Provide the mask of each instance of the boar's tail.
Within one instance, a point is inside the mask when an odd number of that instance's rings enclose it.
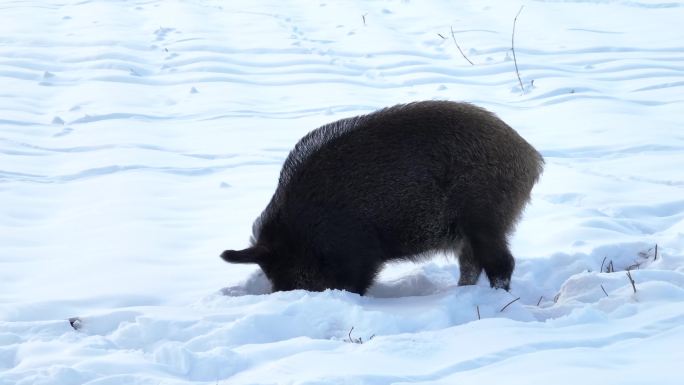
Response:
[[[256,263],[260,262],[266,253],[266,249],[258,246],[254,246],[243,250],[226,250],[221,254],[221,258],[227,262],[232,263]]]

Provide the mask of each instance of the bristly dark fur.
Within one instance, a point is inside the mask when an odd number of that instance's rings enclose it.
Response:
[[[449,250],[458,253],[461,273],[459,285],[475,284],[483,269],[493,287],[509,289],[514,260],[508,248],[507,239],[529,198],[531,190],[542,172],[543,160],[540,154],[511,128],[493,114],[470,104],[444,101],[425,101],[391,107],[366,115],[345,119],[325,125],[311,132],[299,141],[283,165],[278,187],[271,201],[253,226],[252,247],[239,251],[226,250],[222,255],[225,261],[237,263],[258,263],[276,290],[308,289],[320,291],[329,287],[364,294],[385,261],[401,259],[415,259],[434,251]]]

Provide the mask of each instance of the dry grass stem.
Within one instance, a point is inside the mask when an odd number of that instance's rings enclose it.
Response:
[[[455,37],[455,33],[452,26],[450,26],[451,31],[451,35],[454,42],[462,56],[472,65],[474,65],[474,63],[468,59],[462,50],[457,42]]]
[[[630,271],[627,271],[627,276],[630,281],[631,284],[634,292],[635,294],[637,291],[635,284],[635,282],[631,275]]]
[[[508,307],[508,306],[517,301],[520,300],[520,297],[518,297],[507,304],[499,311],[502,312]]]
[[[524,89],[522,81],[519,72],[516,55],[514,47],[514,42],[515,30],[518,16],[519,16],[524,7],[522,5],[516,16],[514,19],[512,34],[511,43],[512,50],[515,67],[516,73],[522,93],[524,94]]]

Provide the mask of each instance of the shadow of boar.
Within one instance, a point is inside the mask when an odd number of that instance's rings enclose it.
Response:
[[[445,101],[423,101],[389,107],[369,114],[340,120],[315,129],[300,140],[284,162],[276,191],[267,207],[253,225],[251,247],[239,251],[227,250],[220,256],[229,263],[257,263],[271,282],[274,291],[339,289],[364,294],[385,262],[397,260],[418,260],[439,252],[455,252],[458,256],[460,271],[459,285],[475,285],[483,269],[492,287],[509,290],[514,264],[507,239],[529,198],[531,190],[541,174],[544,162],[542,156],[509,126],[493,114],[470,104]]]

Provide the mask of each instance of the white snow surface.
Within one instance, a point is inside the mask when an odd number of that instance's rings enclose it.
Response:
[[[0,385],[261,384],[684,384],[684,2],[671,0],[479,1],[260,1],[242,0],[48,1],[0,1]],[[256,266],[226,264],[217,257],[222,250],[247,247],[252,223],[274,193],[281,164],[300,136],[323,124],[398,103],[429,99],[466,100],[494,111],[545,155],[546,170],[510,243],[517,262],[510,292],[491,289],[483,276],[477,286],[457,287],[458,265],[453,256],[387,266],[366,297],[341,291],[272,293]],[[511,51],[512,20],[523,4],[515,32],[515,52],[524,89],[520,89]],[[473,66],[458,52],[455,39]]]

